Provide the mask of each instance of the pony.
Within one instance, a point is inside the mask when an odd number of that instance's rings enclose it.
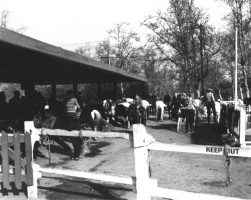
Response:
[[[134,104],[131,104],[128,109],[128,120],[130,124],[130,125],[137,124],[144,124],[142,125],[146,126],[147,117],[146,110],[142,105],[138,106]]]
[[[172,114],[171,116],[172,112],[172,100],[171,96],[167,95],[165,95],[164,98],[163,102],[164,102],[167,107],[166,107],[168,112],[169,120],[172,118]]]
[[[177,102],[176,108],[177,110],[176,117],[177,115],[177,132],[179,132],[182,126],[182,122],[184,122],[185,124],[186,117],[184,108],[183,110],[182,107],[185,106],[180,103],[182,102]]]
[[[60,129],[69,131],[76,130],[80,130],[80,124],[77,124],[77,123],[76,119],[66,115],[57,116],[57,117],[52,115],[49,111],[45,110],[44,112],[37,112],[34,117],[33,122],[34,120],[34,126],[37,128],[41,128]],[[60,144],[60,140],[64,139],[63,140],[71,142],[73,146],[74,152],[71,156],[71,158],[77,161],[79,160],[79,157],[81,153],[81,148],[83,144],[83,138],[77,137],[67,137],[49,136],[49,138],[55,141]],[[36,149],[38,146],[38,144],[35,144],[34,151],[34,158],[35,160],[37,156],[37,152]]]
[[[128,109],[131,104],[127,102],[122,102],[124,103],[115,104],[115,121],[120,123],[122,126],[123,127],[127,129],[131,126],[130,125],[128,118]]]
[[[199,97],[201,98],[195,99],[193,101],[193,105],[195,108],[195,126],[199,126],[200,122],[201,119],[202,121],[202,118],[203,114],[206,118],[207,116],[207,108],[205,104],[205,101],[203,96]]]
[[[158,100],[158,102],[157,100],[155,104],[156,112],[156,121],[160,120],[163,121],[164,113],[164,109],[166,105],[165,105],[163,101]]]
[[[195,108],[196,112],[195,119],[196,117],[196,125],[199,125],[199,120],[203,119],[202,118],[202,116],[203,114],[206,118],[208,114],[207,113],[207,108],[204,102],[204,98],[202,97],[199,99],[195,99],[193,100],[193,104]],[[216,101],[215,102],[216,119],[217,123],[221,122],[220,121],[221,109],[221,102],[222,101],[218,100]],[[211,118],[212,113],[212,111],[210,114]]]
[[[105,109],[105,113],[107,114],[107,118],[109,122],[110,123],[117,126],[121,126],[125,128],[129,128],[128,115],[127,110],[128,112],[128,109],[131,104],[125,101],[124,102],[118,101],[113,101],[109,99],[103,101],[103,106]]]
[[[145,109],[146,119],[149,119],[149,109],[148,109],[150,105],[150,103],[146,100],[142,100],[141,102],[141,106]]]
[[[141,105],[139,106],[136,105],[134,100],[130,103],[126,101],[122,102],[107,100],[103,102],[103,106],[106,107],[106,112],[108,113],[108,117],[110,122],[114,122],[118,125],[123,127],[127,129],[130,128],[131,124],[140,123],[146,124],[147,115],[147,111],[149,106],[150,105],[148,101],[144,100],[141,101]]]
[[[109,121],[108,116],[105,110],[102,105],[84,105],[82,108],[81,113],[79,119],[81,126],[84,130],[85,129],[89,126],[93,131],[99,130],[97,131],[103,131],[104,127],[102,122],[102,118],[107,121]]]

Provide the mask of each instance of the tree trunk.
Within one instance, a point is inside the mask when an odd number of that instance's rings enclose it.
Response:
[[[239,85],[238,83],[240,92],[241,98],[242,100],[243,98],[243,91],[240,83]],[[238,100],[238,95],[237,98]]]
[[[200,84],[200,81],[196,81],[198,82],[195,84],[194,100],[195,99],[199,99],[200,97],[200,92],[199,88]]]
[[[249,98],[250,97],[248,85],[247,78],[247,74],[245,69],[243,65],[242,67],[243,74],[244,84],[244,89],[246,98]],[[243,100],[243,96],[242,94],[242,98]]]
[[[223,100],[221,93],[221,91],[219,87],[218,86],[217,93],[218,91],[218,96],[221,101]]]

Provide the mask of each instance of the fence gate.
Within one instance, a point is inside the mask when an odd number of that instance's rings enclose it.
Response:
[[[30,186],[33,186],[33,176],[32,157],[31,134],[27,132],[25,134],[19,133],[6,133],[2,132],[0,135],[1,162],[0,175],[0,182],[4,184],[2,189],[6,190],[10,188],[10,184],[12,181],[17,189],[22,189],[22,182],[25,182],[27,185],[27,198],[35,196],[32,195],[33,191],[30,191]],[[21,154],[25,152],[25,159],[21,159]],[[9,163],[15,163],[12,165]]]

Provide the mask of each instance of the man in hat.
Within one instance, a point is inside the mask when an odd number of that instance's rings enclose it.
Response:
[[[207,112],[207,116],[208,124],[210,124],[210,116],[211,110],[212,108],[214,123],[218,122],[216,120],[216,118],[215,102],[215,101],[213,93],[213,91],[210,87],[207,91],[205,102],[206,102]]]

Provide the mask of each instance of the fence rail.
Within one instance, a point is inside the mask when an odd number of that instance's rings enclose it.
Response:
[[[33,143],[39,140],[41,135],[42,136],[48,135],[51,136],[59,136],[82,137],[90,137],[113,138],[121,138],[129,140],[132,148],[133,144],[133,136],[131,133],[111,132],[103,132],[83,130],[79,131],[68,131],[56,129],[57,130],[45,129],[36,129],[33,122],[25,122],[25,130],[29,131],[32,133],[33,139]],[[94,173],[74,170],[63,169],[37,166],[36,170],[35,171],[36,175],[34,176],[39,177],[39,172],[44,172],[64,175],[84,178],[102,181],[112,182],[125,184],[130,185],[136,185],[136,178],[134,177],[122,176],[118,176],[98,173]]]
[[[10,174],[9,161],[10,153],[9,146],[14,145],[15,149],[19,149],[16,139],[20,136],[12,136],[4,133],[0,134],[1,139],[0,144],[2,147],[1,153],[4,158],[2,168],[3,174],[1,178],[5,187],[9,187],[9,182],[15,180],[19,186],[21,181],[27,181],[29,197],[37,197],[37,188],[36,179],[40,176],[39,172],[55,173],[70,176],[74,176],[103,181],[114,182],[136,186],[137,194],[137,200],[150,200],[152,196],[179,199],[185,198],[180,194],[185,194],[187,199],[222,199],[233,200],[239,198],[234,198],[215,195],[203,194],[160,188],[157,185],[157,180],[151,179],[149,176],[149,159],[148,155],[150,150],[173,151],[177,152],[206,154],[217,155],[226,155],[227,151],[228,156],[243,157],[251,157],[251,148],[245,147],[233,147],[192,145],[176,144],[165,144],[157,142],[155,140],[152,136],[146,133],[146,128],[142,125],[138,124],[133,126],[133,135],[129,133],[111,132],[76,131],[53,130],[47,129],[35,129],[33,122],[26,122],[25,125],[26,135],[29,135],[28,139],[20,137],[17,141],[26,141],[32,145],[26,147],[26,152],[30,152],[31,155],[29,155],[25,162],[26,170],[31,173],[24,175],[24,170],[17,172],[19,178],[11,178]],[[40,137],[44,135],[62,136],[83,137],[117,137],[127,139],[132,143],[133,142],[135,162],[135,171],[136,177],[128,177],[94,173],[72,170],[53,168],[47,168],[38,166],[32,162],[33,145],[35,141],[39,141]],[[240,120],[237,132],[241,141],[243,140],[243,130],[245,135],[245,130],[242,126],[246,122],[242,120],[245,116],[243,113],[243,107],[238,108],[240,112]],[[18,169],[22,167],[22,160],[18,161],[20,157],[20,151],[19,154],[11,153]],[[29,181],[34,179],[34,182]]]
[[[165,144],[157,142],[155,140],[152,136],[146,133],[146,128],[141,124],[133,126],[134,144],[135,166],[136,182],[137,196],[137,200],[150,200],[151,196],[160,197],[171,198],[179,200],[184,199],[192,199],[190,200],[199,199],[217,199],[222,200],[224,199],[229,200],[240,199],[236,198],[222,196],[199,193],[188,192],[176,190],[161,188],[157,187],[157,181],[150,178],[149,173],[149,150],[173,151],[177,152],[206,154],[217,155],[233,156],[242,157],[251,157],[251,148],[247,147],[237,148],[233,147],[213,146],[193,145],[177,144]]]
[[[246,110],[246,106],[245,104],[241,104],[235,105],[231,102],[227,102],[223,101],[225,102],[221,102],[221,113],[224,112],[221,115],[221,120],[226,127],[229,133],[234,136],[239,143],[241,147],[244,147],[250,142],[246,141],[246,129],[247,125]]]

